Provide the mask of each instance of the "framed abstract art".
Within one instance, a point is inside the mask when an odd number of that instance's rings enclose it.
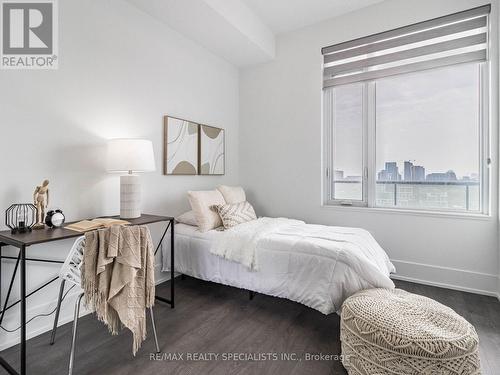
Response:
[[[202,125],[191,121],[185,120],[170,116],[164,116],[164,175],[225,175],[225,138],[224,129],[206,125]]]
[[[189,121],[169,116],[164,116],[164,175],[197,175],[199,172],[199,124]]]
[[[199,136],[199,175],[225,175],[225,148],[224,129],[214,127],[206,125],[200,125]]]

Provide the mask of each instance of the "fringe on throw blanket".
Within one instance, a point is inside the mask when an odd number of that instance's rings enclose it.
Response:
[[[84,256],[81,272],[82,287],[85,295],[85,303],[88,308],[95,312],[98,319],[106,324],[110,332],[115,335],[125,326],[133,333],[133,355],[135,356],[146,336],[146,318],[145,309],[153,306],[155,301],[154,256],[153,244],[149,230],[146,226],[114,226],[109,228],[86,233]]]

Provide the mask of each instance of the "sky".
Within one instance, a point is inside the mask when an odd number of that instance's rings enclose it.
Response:
[[[459,178],[479,171],[479,63],[453,66],[386,78],[376,81],[376,164],[377,172],[383,169],[385,161],[396,161],[403,175],[403,161],[409,160],[426,168],[426,174],[454,170]],[[335,87],[335,115],[336,127],[334,137],[334,170],[345,170],[345,175],[361,175],[362,141],[362,83]]]

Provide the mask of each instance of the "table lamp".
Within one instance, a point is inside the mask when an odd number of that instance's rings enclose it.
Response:
[[[107,172],[114,172],[129,173],[120,177],[120,218],[125,219],[131,219],[141,217],[141,187],[140,178],[136,173],[155,171],[155,162],[152,141],[141,139],[110,139],[107,145]]]

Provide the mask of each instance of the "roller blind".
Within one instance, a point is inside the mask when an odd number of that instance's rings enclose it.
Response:
[[[322,49],[324,60],[323,70],[324,74],[323,83],[323,88],[374,79],[454,64],[476,61],[485,61],[488,57],[488,16],[490,12],[491,6],[487,5],[461,12],[361,38],[326,47]]]

